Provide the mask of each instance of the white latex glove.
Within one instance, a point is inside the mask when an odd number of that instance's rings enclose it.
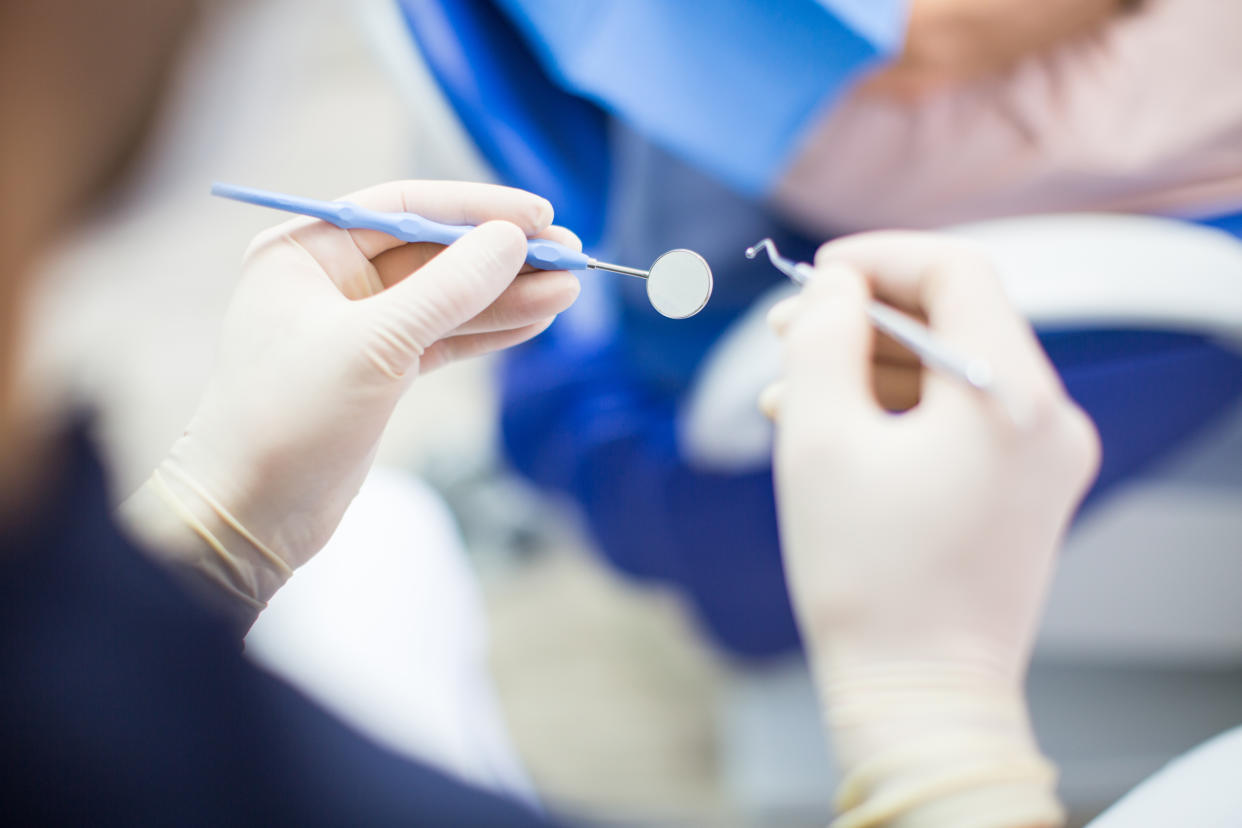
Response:
[[[802,294],[773,309],[772,321],[786,342],[785,378],[764,397],[777,419],[775,468],[783,551],[792,597],[824,701],[830,734],[846,777],[838,796],[842,825],[993,827],[1058,825],[1062,817],[1054,794],[1055,770],[1041,757],[1030,731],[1022,686],[1058,544],[1098,465],[1098,442],[1090,421],[1068,398],[1029,327],[1009,305],[987,260],[965,243],[918,233],[877,233],[843,239],[820,248],[815,275]],[[998,402],[938,373],[924,373],[918,404],[903,414],[888,414],[876,400],[872,332],[865,315],[868,285],[885,301],[925,315],[938,336],[954,350],[989,358],[1003,390],[1025,415],[1017,426]]]
[[[344,230],[318,220],[296,219],[257,236],[245,257],[242,277],[225,318],[217,365],[199,410],[156,473],[122,508],[123,517],[146,544],[224,590],[242,622],[247,624],[287,577],[326,543],[371,466],[383,430],[400,396],[418,375],[450,361],[514,345],[539,333],[578,296],[578,280],[568,272],[533,271],[525,267],[526,236],[538,236],[581,247],[573,233],[549,225],[553,211],[547,200],[517,190],[478,183],[392,182],[347,196],[352,201],[372,209],[413,211],[444,223],[481,225],[451,246],[407,244],[378,231]]]

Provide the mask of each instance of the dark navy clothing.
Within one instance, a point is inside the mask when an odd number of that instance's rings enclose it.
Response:
[[[80,428],[68,441],[57,491],[20,525],[0,528],[0,823],[95,825],[325,825],[518,826],[547,824],[525,808],[383,750],[339,722],[284,683],[245,661],[240,640],[224,619],[197,605],[173,580],[122,537],[111,520],[102,471]]]

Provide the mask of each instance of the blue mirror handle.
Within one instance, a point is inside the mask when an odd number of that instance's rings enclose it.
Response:
[[[238,201],[318,218],[345,229],[373,229],[407,242],[426,242],[449,245],[473,229],[471,225],[452,225],[436,222],[414,213],[376,211],[348,202],[310,199],[253,188],[216,182],[212,187],[212,194]],[[533,239],[528,242],[526,262],[534,267],[547,270],[563,269],[572,270],[586,269],[590,257],[557,243],[540,239]]]

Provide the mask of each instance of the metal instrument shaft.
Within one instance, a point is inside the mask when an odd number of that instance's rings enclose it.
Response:
[[[994,391],[993,372],[990,363],[983,359],[967,357],[957,353],[937,340],[929,328],[914,318],[888,305],[873,299],[868,303],[867,314],[872,324],[917,355],[924,364],[931,368],[954,377],[975,388],[986,391]],[[798,285],[804,285],[814,272],[811,265],[782,257],[770,238],[766,238],[746,250],[746,257],[753,260],[761,252],[766,251],[771,263]]]

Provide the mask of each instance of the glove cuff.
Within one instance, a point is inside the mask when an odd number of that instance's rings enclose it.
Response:
[[[1021,687],[999,678],[986,669],[918,663],[874,666],[823,682],[830,734],[846,774],[835,798],[839,816],[831,828],[1048,828],[1063,824],[1065,814],[1055,794],[1056,768],[1042,756],[1034,740]]]
[[[142,544],[158,554],[159,560],[181,575],[214,603],[219,604],[245,628],[249,628],[270,597],[293,575],[290,566],[244,526],[203,486],[173,461],[167,459],[120,509],[120,516]]]

